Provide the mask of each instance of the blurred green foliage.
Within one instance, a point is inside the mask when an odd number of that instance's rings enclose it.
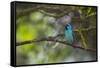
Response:
[[[62,44],[58,44],[58,46],[54,48],[52,47],[55,46],[55,43],[51,43],[51,42],[45,41],[45,42],[36,42],[36,43],[32,43],[32,44],[26,44],[21,46],[18,46],[16,47],[16,52],[18,52],[16,53],[17,54],[16,60],[17,60],[17,65],[24,65],[24,64],[44,64],[44,63],[60,63],[60,62],[67,62],[67,59],[72,56],[71,55],[73,54],[73,50],[75,49],[70,47],[70,46],[66,46]],[[26,15],[24,15],[25,14],[23,10],[23,14],[24,16],[17,17],[17,19],[16,19],[16,42],[19,42],[19,41],[33,40],[33,39],[38,39],[38,38],[47,37],[47,36],[52,36],[53,34],[56,30],[54,30],[54,28],[50,24],[48,24],[48,16],[45,16],[45,14],[43,14],[37,11],[34,11]],[[87,28],[88,26],[93,26],[93,27],[96,27],[96,8],[95,7],[75,7],[75,6],[70,6],[74,8],[65,9],[68,10],[68,13],[70,9],[72,11],[72,9],[76,9],[77,8],[77,11],[79,11],[81,15],[80,17],[81,17],[82,20],[81,25],[83,27]],[[96,41],[93,40],[95,38],[95,40],[96,40],[96,30],[90,31],[89,32],[83,32],[84,35],[86,40],[89,40],[89,41],[87,41],[88,42],[88,46],[91,47],[91,45],[94,47],[96,47],[97,45],[96,45]],[[21,10],[21,9],[18,9],[18,8],[20,8],[20,7],[17,8],[17,11]],[[68,8],[69,6],[64,6],[64,9],[65,7]],[[94,43],[91,44],[91,42],[93,42],[94,41]],[[21,15],[17,12],[18,15]],[[23,7],[21,7],[22,9]],[[24,7],[24,9],[26,8]],[[80,38],[78,38],[80,40]],[[77,52],[75,54],[77,53]],[[75,56],[73,55],[73,56]],[[81,60],[83,60],[81,59]],[[22,6],[22,5],[21,5]],[[57,6],[56,7],[57,7]],[[27,10],[27,9],[26,9]],[[76,22],[77,22],[77,21]],[[78,23],[79,24],[79,23]],[[58,26],[59,27],[59,26]],[[80,54],[80,53],[79,53]],[[80,56],[79,56],[80,57]],[[82,57],[82,56],[81,56]],[[77,60],[76,61],[77,61]]]

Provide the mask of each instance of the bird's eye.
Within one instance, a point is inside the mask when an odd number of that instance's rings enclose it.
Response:
[[[68,25],[67,26],[66,24],[65,29],[68,30]]]

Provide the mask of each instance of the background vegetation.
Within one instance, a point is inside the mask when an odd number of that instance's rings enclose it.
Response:
[[[91,7],[75,6],[59,5],[41,4],[33,4],[17,3],[16,6],[16,57],[17,55],[16,59],[17,65],[34,64],[38,64],[55,63],[70,62],[87,61],[95,61],[96,59],[96,50],[97,46],[96,35],[96,12],[97,8],[95,7]],[[58,42],[48,41],[42,41],[40,39],[47,38],[46,40],[48,39],[52,39],[50,38],[53,37],[52,40],[57,39],[61,41],[63,41],[65,40],[63,34],[64,30],[64,26],[58,21],[64,16],[71,12],[76,13],[76,18],[75,16],[72,20],[72,22],[74,29],[75,36],[76,38],[76,42],[78,47],[72,47],[72,45],[64,44]],[[24,41],[31,41],[27,43],[29,44],[26,44],[27,42],[23,44],[20,43]],[[79,17],[77,17],[77,12],[80,13]],[[40,40],[40,41],[32,41],[29,40]],[[59,36],[56,36],[60,34],[60,38]],[[88,49],[89,47],[89,51]]]

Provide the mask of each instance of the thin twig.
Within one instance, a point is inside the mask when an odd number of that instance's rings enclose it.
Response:
[[[81,31],[88,31],[94,29],[96,29],[96,27],[89,27],[87,28],[82,28]],[[76,32],[80,29],[76,29],[74,31]]]

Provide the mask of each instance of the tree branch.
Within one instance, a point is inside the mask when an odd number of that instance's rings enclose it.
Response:
[[[43,10],[39,10],[39,12],[45,15],[58,18],[65,15],[66,14],[68,14],[68,12],[64,12],[59,14],[55,13],[53,13],[47,12]]]
[[[30,44],[35,42],[39,42],[46,41],[56,42],[70,46],[74,47],[72,48],[77,48],[82,49],[88,51],[96,52],[96,49],[86,48],[74,45],[75,44],[70,44],[65,41],[61,41],[57,39],[54,39],[60,36],[64,36],[64,34],[59,34],[53,37],[50,37],[38,39],[31,40],[19,42],[16,43],[16,46],[20,46],[26,44]],[[94,27],[90,27],[86,29],[81,29],[82,31],[86,31],[91,30],[96,28]],[[79,30],[74,30],[76,32]]]
[[[30,14],[32,12],[37,11],[38,13],[38,11],[44,14],[45,15],[55,17],[59,17],[63,16],[72,11],[72,7],[68,6],[62,6],[58,5],[60,6],[56,5],[58,6],[54,5],[33,5],[35,4],[32,5],[28,7],[27,6],[23,8],[24,7],[17,7],[17,11],[16,9],[17,14],[17,18],[22,17],[20,16],[24,16]],[[19,6],[20,6],[20,5],[19,4]],[[30,9],[30,7],[31,7],[31,8]],[[61,9],[62,9],[62,10],[61,11]],[[75,9],[74,8],[74,10],[75,10]]]
[[[30,14],[32,12],[37,11],[35,10],[42,8],[39,6],[37,6],[33,8],[22,9],[24,10],[20,9],[21,10],[16,10],[17,14],[17,18]]]
[[[79,46],[73,45],[75,44],[70,44],[65,41],[55,40],[54,37],[49,37],[47,38],[43,38],[36,40],[30,40],[21,42],[17,42],[16,45],[16,46],[20,46],[26,44],[30,44],[36,42],[49,41],[54,42],[58,42],[62,44],[64,44],[70,46],[74,48],[77,48],[88,51],[96,52],[96,50],[95,49],[87,48],[87,49]]]

